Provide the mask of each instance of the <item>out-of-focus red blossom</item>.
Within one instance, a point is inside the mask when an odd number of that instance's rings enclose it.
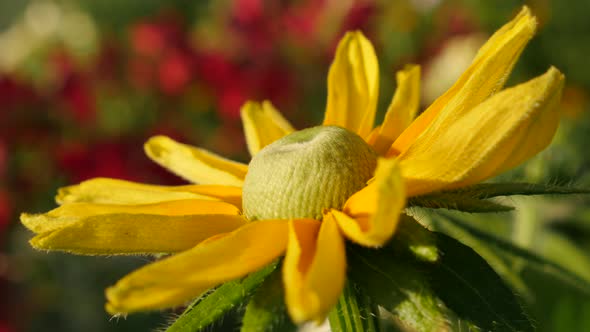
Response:
[[[359,1],[354,3],[349,11],[345,17],[341,27],[341,32],[360,29],[361,30],[366,30],[368,27],[371,19],[377,11],[377,4],[373,1]]]
[[[58,149],[56,154],[57,162],[61,170],[65,172],[69,177],[68,182],[80,182],[95,177],[110,177],[136,181],[142,180],[136,176],[132,165],[133,157],[136,146],[128,146],[124,144],[111,142],[103,142],[92,144],[74,142],[70,142],[63,145]]]
[[[111,141],[91,143],[69,142],[61,145],[55,152],[55,158],[59,168],[68,178],[68,183],[75,183],[96,177],[108,177],[140,182],[147,182],[167,184],[182,184],[186,182],[168,172],[151,161],[146,157],[141,149],[136,149],[143,143],[138,139],[127,138],[116,141]],[[166,134],[171,137],[186,141],[183,136],[171,130],[167,131],[156,130],[153,134]]]
[[[88,75],[77,68],[72,58],[64,52],[59,51],[51,57],[51,63],[56,75],[56,82],[57,86],[56,93],[56,97],[71,114],[76,121],[81,124],[89,124],[96,118],[96,103],[92,83]]]
[[[171,95],[178,95],[183,92],[193,78],[193,69],[192,56],[182,52],[175,50],[163,58],[159,65],[159,81],[161,89],[164,93]]]
[[[5,112],[9,111],[20,105],[29,103],[39,98],[31,86],[21,82],[14,78],[0,74],[0,116]]]
[[[10,223],[10,217],[12,213],[12,205],[10,197],[7,191],[0,188],[0,236]],[[0,243],[2,242],[0,239]]]
[[[0,332],[15,332],[16,330],[11,327],[7,322],[4,322],[0,321]]]
[[[276,43],[280,26],[280,22],[277,18],[283,6],[280,2],[257,0],[234,0],[233,5],[230,9],[230,23],[231,32],[239,37],[240,45],[235,45],[244,47],[246,51],[249,51],[251,55],[264,54],[272,51],[276,47]]]
[[[167,15],[155,19],[151,21],[146,21],[140,22],[131,27],[130,34],[132,49],[137,55],[152,58],[158,58],[170,49],[175,48],[181,49],[186,47],[186,31],[181,24],[182,20],[174,15]]]
[[[106,40],[100,45],[100,49],[93,69],[93,76],[101,80],[113,81],[118,79],[120,73],[121,65],[122,51],[114,41],[110,40]]]
[[[132,53],[129,59],[129,79],[137,88],[151,88],[157,85],[162,93],[174,96],[184,93],[194,77],[194,52],[190,45],[190,39],[179,18],[173,15],[167,15],[153,20],[141,22],[131,27],[129,35],[132,47]]]

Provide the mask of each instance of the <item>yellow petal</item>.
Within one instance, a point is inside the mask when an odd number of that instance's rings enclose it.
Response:
[[[374,123],[379,86],[379,73],[377,57],[370,41],[359,31],[346,33],[340,42],[336,51],[335,58],[330,68],[328,78],[328,92],[327,105],[323,124],[340,126],[358,134],[364,138],[369,134]]]
[[[238,215],[240,212],[238,208],[233,205],[224,202],[208,200],[188,199],[187,200],[167,201],[158,203],[131,205],[109,204],[81,203],[71,203],[63,205],[44,214],[31,214],[23,213],[20,218],[22,223],[28,228],[36,233],[41,233],[58,229],[80,221],[88,217],[97,215],[127,213],[128,214],[143,214],[176,216],[204,214],[219,214]]]
[[[392,236],[398,223],[400,214],[405,204],[405,188],[397,160],[393,159],[380,159],[373,182],[349,198],[345,204],[342,212],[335,210],[331,211],[341,230],[350,239],[362,245],[370,247],[379,247],[386,243]]]
[[[281,220],[271,220],[267,221],[251,222],[229,234],[206,241],[187,251],[148,265],[128,275],[107,290],[106,294],[108,299],[107,310],[112,313],[125,313],[144,310],[160,309],[180,305],[198,296],[209,288],[258,270],[271,262],[277,257],[283,254],[287,244],[288,230],[288,222]]]
[[[250,101],[241,108],[241,115],[247,144],[251,157],[267,145],[284,136],[294,131],[291,125],[274,107],[270,101],[265,101],[261,103]]]
[[[525,7],[517,16],[494,34],[479,51],[471,65],[451,88],[440,97],[407,128],[396,140],[389,153],[397,155],[404,152],[431,123],[438,115],[456,119],[461,116],[467,111],[501,90],[520,54],[535,32],[536,28],[536,20],[531,14],[529,8]]]
[[[106,255],[175,252],[189,249],[205,239],[221,233],[230,232],[246,223],[242,216],[228,215],[211,215],[171,216],[140,214],[107,214],[88,217],[79,221],[54,230],[37,235],[30,242],[34,248],[46,250],[56,250],[85,255]]]
[[[395,140],[410,124],[414,119],[418,111],[420,98],[420,66],[416,65],[409,65],[403,70],[397,72],[397,87],[394,95],[383,121],[373,146],[376,152],[382,155],[386,154],[392,144]]]
[[[292,320],[297,323],[313,320],[320,323],[324,320],[327,314],[336,303],[344,286],[346,274],[346,259],[344,241],[334,220],[331,215],[325,215],[320,228],[320,222],[313,220],[294,220],[290,222],[288,247],[283,267],[283,279],[285,287],[287,308]]]
[[[166,136],[156,136],[151,138],[145,143],[144,148],[147,155],[154,161],[179,176],[193,183],[237,186],[241,186],[247,170],[247,165],[232,161],[219,156],[206,150],[179,143]]]
[[[556,130],[559,120],[557,105],[560,99],[564,80],[563,76],[556,68],[550,68],[547,73],[525,83],[505,90],[490,98],[458,119],[438,118],[414,143],[406,152],[399,156],[401,169],[406,183],[406,189],[409,196],[417,195],[442,189],[450,189],[477,183],[515,166],[536,154],[549,144]]]
[[[231,204],[235,206],[241,210],[242,202],[242,188],[240,187],[229,186],[209,185],[187,185],[189,186],[184,186],[174,187],[178,190],[182,190],[209,198],[214,198]]]
[[[225,188],[229,188],[228,192],[235,196],[237,190],[232,187],[212,186],[202,186],[196,185],[190,186],[164,186],[143,184],[123,180],[107,178],[95,178],[79,183],[81,184],[60,188],[56,197],[56,201],[60,204],[82,202],[104,204],[146,204],[167,201],[189,199],[216,199],[203,192],[224,192]],[[221,188],[216,190],[211,188]]]

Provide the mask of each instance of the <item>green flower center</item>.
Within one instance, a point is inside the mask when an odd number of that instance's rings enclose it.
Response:
[[[340,209],[348,198],[357,191],[363,188],[373,175],[377,162],[377,155],[361,137],[345,129],[334,126],[320,126],[294,132],[270,144],[258,152],[250,163],[243,187],[243,210],[246,217],[250,220],[275,219],[310,218],[321,220],[323,210],[331,208]]]

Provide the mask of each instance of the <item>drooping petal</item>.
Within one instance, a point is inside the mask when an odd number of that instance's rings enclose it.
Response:
[[[395,140],[410,124],[414,119],[418,111],[420,99],[420,66],[416,65],[407,65],[404,69],[397,72],[397,87],[394,95],[374,142],[372,144],[376,152],[383,156],[388,151],[391,145]]]
[[[344,287],[346,268],[346,259],[344,241],[332,216],[327,214],[321,223],[314,220],[294,220],[289,223],[289,239],[287,251],[283,267],[283,279],[285,287],[286,302],[289,313],[294,322],[298,323],[313,320],[319,323],[323,321],[327,314],[337,301]]]
[[[240,212],[238,208],[231,204],[219,201],[191,199],[170,201],[148,204],[129,205],[113,204],[77,203],[71,203],[63,205],[44,214],[31,214],[23,213],[20,218],[22,223],[29,229],[36,233],[41,233],[56,230],[83,220],[88,217],[99,215],[124,213],[129,214],[144,214],[170,216],[213,214],[217,214],[238,215]]]
[[[247,170],[247,165],[246,165],[226,159],[206,150],[179,143],[166,136],[156,136],[151,138],[145,143],[144,148],[147,155],[154,161],[179,176],[193,183],[237,186],[241,186]]]
[[[330,212],[334,217],[343,233],[353,241],[368,247],[380,247],[390,239],[394,232],[405,204],[405,188],[397,160],[393,159],[380,159],[375,174],[374,181],[364,188],[349,198],[345,204],[342,212],[334,210]]]
[[[233,186],[205,185],[189,185],[187,186],[181,186],[177,187],[176,186],[177,190],[182,190],[200,195],[204,195],[204,197],[213,198],[229,203],[235,206],[241,210],[242,208],[242,188]]]
[[[270,101],[264,101],[261,103],[250,101],[241,108],[241,114],[247,145],[251,156],[253,156],[265,146],[286,135],[294,131],[291,125],[274,107]]]
[[[458,119],[437,119],[414,143],[407,151],[399,156],[401,169],[406,183],[406,189],[409,196],[417,195],[439,190],[455,188],[480,182],[517,165],[536,154],[549,144],[556,130],[559,120],[558,106],[565,77],[556,68],[550,68],[546,73],[525,83],[505,90],[490,98]]]
[[[238,194],[240,188],[220,186],[202,186],[198,185],[180,186],[165,186],[144,184],[123,180],[107,178],[94,178],[75,185],[60,188],[56,197],[56,201],[60,204],[82,202],[104,204],[145,204],[176,200],[191,199],[216,199],[219,197],[213,195],[209,196],[209,192],[215,192],[221,195],[226,192],[233,197]]]
[[[206,241],[189,250],[146,266],[126,276],[106,291],[108,301],[107,310],[112,313],[124,313],[165,308],[180,305],[198,296],[209,288],[258,270],[282,254],[287,246],[288,230],[288,221],[282,220],[251,222],[229,234]]]
[[[328,76],[328,95],[325,116],[323,124],[340,126],[358,134],[364,138],[369,134],[374,123],[379,86],[379,73],[377,57],[370,41],[359,31],[346,33],[340,42],[336,51],[335,58],[330,68]]]
[[[244,225],[246,221],[241,216],[231,215],[208,215],[172,216],[141,214],[127,214],[122,213],[92,216],[50,231],[39,234],[30,241],[31,245],[38,249],[63,251],[77,254],[90,255],[103,255],[177,252],[190,249],[200,242],[212,236],[222,233],[230,232]]]
[[[524,7],[518,15],[494,34],[479,51],[471,65],[462,75],[452,87],[440,97],[407,128],[396,140],[391,148],[390,154],[397,155],[404,152],[417,138],[424,130],[433,124],[433,120],[438,117],[447,117],[451,121],[455,121],[467,111],[501,90],[519,56],[528,42],[534,34],[536,29],[536,19],[531,14],[528,8]]]

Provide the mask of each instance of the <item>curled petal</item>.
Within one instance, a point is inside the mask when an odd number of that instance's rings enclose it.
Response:
[[[265,101],[261,103],[249,101],[241,108],[241,115],[247,144],[251,157],[267,145],[284,136],[294,131],[291,125],[274,107],[270,101]]]
[[[147,204],[168,201],[190,199],[221,200],[233,204],[241,201],[241,189],[238,187],[205,185],[169,186],[151,185],[116,179],[106,178],[94,178],[75,185],[60,188],[56,197],[56,201],[60,204],[75,203],[85,202],[86,203],[109,204]]]
[[[111,313],[126,313],[138,311],[159,309],[181,305],[198,296],[205,291],[224,282],[238,278],[258,270],[271,262],[285,251],[288,234],[288,222],[283,220],[270,220],[266,221],[251,222],[226,235],[220,235],[210,240],[206,240],[192,249],[148,265],[131,273],[119,281],[113,286],[107,289],[106,294],[108,301],[106,308]]]
[[[368,247],[380,247],[391,238],[399,221],[399,217],[405,205],[405,188],[397,160],[393,159],[380,159],[373,182],[349,198],[344,206],[343,212],[332,210],[331,212],[343,233],[353,241]]]
[[[65,227],[80,221],[88,217],[109,214],[145,214],[169,216],[195,215],[208,214],[218,214],[237,215],[240,213],[238,208],[233,205],[219,201],[191,199],[186,200],[168,201],[156,203],[132,205],[110,204],[80,203],[71,203],[63,205],[44,214],[31,214],[23,213],[21,216],[21,222],[29,229],[36,233],[41,233],[54,230]]]
[[[151,138],[145,143],[144,148],[147,155],[154,161],[179,176],[193,183],[235,186],[241,186],[247,170],[247,165],[236,162],[226,159],[206,150],[179,143],[166,136],[156,136]]]
[[[176,252],[189,249],[209,237],[222,233],[230,232],[244,225],[246,221],[240,216],[232,215],[210,215],[172,216],[141,214],[108,214],[88,217],[74,222],[61,221],[61,227],[39,234],[30,241],[31,245],[37,249],[62,251],[86,255],[103,255],[161,253]]]
[[[346,259],[344,241],[332,216],[327,214],[321,223],[315,220],[308,219],[302,220],[292,220],[289,225],[289,238],[287,252],[283,267],[283,277],[285,288],[287,309],[294,322],[299,323],[312,320],[321,323],[325,318],[330,310],[337,302],[345,283]]]
[[[420,99],[420,66],[416,65],[407,65],[404,69],[397,72],[397,87],[394,96],[386,113],[382,124],[379,129],[378,134],[372,145],[377,153],[384,155],[398,136],[407,128],[414,119],[418,111]]]
[[[496,175],[521,163],[545,148],[550,142],[556,130],[559,120],[558,106],[564,81],[563,75],[556,68],[550,68],[547,73],[527,82],[500,92],[457,119],[439,118],[414,143],[407,151],[399,156],[402,173],[406,182],[406,189],[409,196],[413,196],[443,189],[455,188],[477,183]]]
[[[423,133],[425,129],[433,125],[434,118],[441,117],[449,118],[449,121],[455,121],[466,112],[502,89],[513,67],[524,48],[536,31],[536,20],[531,14],[528,8],[524,7],[518,15],[494,34],[481,48],[470,66],[450,89],[441,96],[408,127],[396,140],[389,151],[389,155],[397,155],[407,150],[416,139]]]
[[[340,42],[336,51],[335,58],[330,68],[328,76],[328,98],[323,125],[333,125],[343,127],[365,138],[370,132],[374,123],[379,86],[379,73],[377,57],[370,41],[359,31],[346,33]]]

